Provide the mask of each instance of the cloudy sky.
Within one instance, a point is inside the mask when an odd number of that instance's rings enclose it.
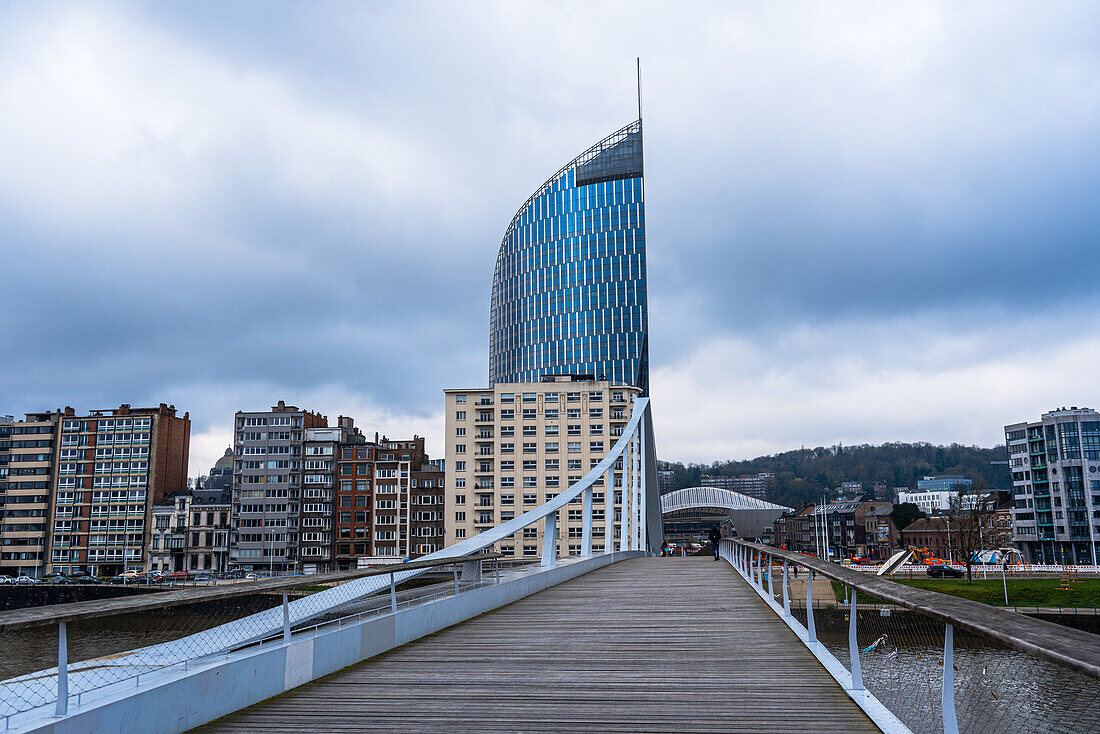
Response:
[[[369,431],[427,435],[433,451],[442,449],[442,389],[486,383],[488,290],[500,236],[521,201],[564,162],[635,115],[634,58],[642,56],[653,396],[661,457],[700,461],[748,457],[805,445],[911,440],[995,444],[1004,425],[1062,405],[1098,405],[1100,222],[1100,7],[1094,3],[339,3],[265,2],[0,3],[0,320],[5,336],[0,413],[168,402],[191,413],[193,474],[204,472],[228,444],[233,411],[264,409],[279,399],[326,413],[351,415]]]

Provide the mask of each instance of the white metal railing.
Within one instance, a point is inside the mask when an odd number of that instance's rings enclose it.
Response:
[[[167,642],[74,664],[68,662],[65,624],[58,624],[58,666],[0,682],[0,716],[6,719],[23,711],[55,704],[57,716],[65,716],[70,698],[129,679],[137,679],[149,672],[218,655],[270,638],[390,587],[428,572],[427,568],[404,568],[397,563],[386,575],[354,579],[291,602]],[[602,460],[585,475],[546,503],[463,541],[421,557],[417,563],[462,558],[485,551],[505,539],[543,522],[542,571],[556,567],[558,516],[562,508],[579,497],[582,501],[582,530],[579,547],[581,558],[592,556],[593,491],[621,460],[625,477],[621,494],[618,550],[652,552],[661,545],[663,532],[657,485],[656,463],[649,398],[637,398],[623,433]],[[615,491],[604,491],[605,538],[604,553],[614,553]]]
[[[962,731],[1033,732],[1100,731],[1100,639],[1096,635],[975,602],[897,583],[884,577],[865,574],[816,558],[740,540],[722,540],[718,551],[779,616],[882,731],[957,734]],[[1037,697],[1036,680],[1048,683],[1050,688]]]

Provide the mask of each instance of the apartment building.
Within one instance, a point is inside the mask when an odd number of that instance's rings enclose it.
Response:
[[[585,377],[549,375],[533,383],[498,383],[491,388],[445,390],[446,440],[445,542],[449,545],[472,536],[544,503],[578,480],[601,461],[621,435],[640,389]],[[602,552],[618,521],[623,472],[621,461],[612,471],[615,487],[608,487],[604,477],[593,488],[593,552]],[[558,519],[558,555],[580,554],[582,509],[580,497]],[[537,558],[542,550],[542,523],[536,524],[500,544],[497,550],[507,556]],[[614,516],[606,517],[609,490]]]
[[[1045,412],[1038,421],[1007,424],[1005,430],[1013,483],[1013,542],[1027,561],[1040,563],[1095,564],[1100,552],[1100,415],[1094,409],[1072,407]]]
[[[47,545],[50,533],[50,499],[56,480],[56,455],[60,412],[27,414],[25,420],[16,422],[8,415],[0,423],[0,540],[0,574],[11,576],[40,576],[45,573],[49,559]]]
[[[280,402],[269,410],[261,412],[238,411],[235,416],[234,461],[231,501],[230,566],[249,571],[293,572],[299,570],[300,512],[302,500],[302,470],[304,437],[306,429],[327,427],[327,417]]]
[[[769,481],[774,480],[774,473],[768,472],[763,472],[758,474],[737,476],[705,475],[700,478],[700,486],[715,487],[729,490],[762,500],[767,500]]]
[[[339,448],[340,453],[337,468],[335,531],[334,557],[337,569],[346,570],[359,567],[359,559],[373,558],[372,536],[373,486],[378,445],[377,438],[371,443],[359,430],[353,430],[346,434]]]
[[[359,520],[364,521],[371,504],[369,463],[364,466],[341,460],[344,449],[350,452],[365,446],[361,432],[355,428],[352,418],[340,416],[336,427],[310,428],[305,431],[301,517],[301,554],[304,573],[329,571],[337,568],[333,526],[335,512],[340,512],[341,520],[350,520],[356,506],[361,507]],[[337,496],[342,507],[336,507]],[[343,490],[337,495],[338,486]]]
[[[162,403],[156,408],[134,408],[125,403],[116,409],[96,410],[80,417],[68,406],[60,416],[56,488],[51,518],[50,569],[64,573],[79,569],[93,575],[107,576],[146,567],[153,506],[167,494],[185,490],[191,425],[188,413],[178,417],[175,407]]]
[[[433,461],[425,461],[419,470],[411,471],[409,497],[410,509],[407,522],[408,550],[408,557],[416,557],[440,550],[444,547],[446,540],[444,507],[445,503],[445,460],[440,459]]]

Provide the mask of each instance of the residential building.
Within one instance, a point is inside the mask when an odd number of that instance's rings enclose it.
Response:
[[[1027,562],[1079,564],[1096,564],[1100,546],[1100,415],[1093,409],[1070,407],[1044,413],[1038,421],[1005,425],[1005,431],[1013,483],[1013,541]]]
[[[769,481],[774,478],[774,474],[769,472],[752,475],[733,476],[705,475],[700,478],[700,486],[716,487],[726,489],[766,501],[768,492]]]
[[[234,463],[231,503],[230,566],[249,571],[290,572],[299,571],[299,544],[303,449],[306,429],[327,427],[327,417],[280,402],[269,411],[257,412],[238,411],[235,417]]]
[[[982,528],[982,534],[981,538],[982,550],[994,550],[1014,547],[1012,540],[1012,530],[1011,513],[1013,505],[1012,491],[996,491],[984,495],[980,500]]]
[[[929,518],[919,518],[900,532],[902,545],[906,547],[910,546],[924,550],[934,557],[947,560],[951,560],[948,525],[948,519],[943,517],[931,517]]]
[[[373,523],[375,463],[379,446],[377,433],[371,443],[357,428],[344,433],[340,447],[340,455],[337,467],[337,504],[335,516],[335,539],[334,554],[338,570],[347,570],[357,568],[362,558],[364,564],[374,557],[372,534]]]
[[[499,383],[490,388],[445,390],[446,454],[445,545],[453,544],[537,507],[577,481],[604,458],[630,418],[634,399],[641,395],[641,388],[614,385],[609,381],[560,376],[550,381],[509,384]],[[610,488],[603,477],[593,487],[593,550],[602,551],[618,517],[606,517],[607,492],[611,491],[612,509],[618,514],[622,482],[622,461],[613,470],[614,486]],[[572,555],[580,552],[582,507],[580,497],[558,519],[559,555]],[[534,558],[540,556],[542,527],[540,523],[501,543],[498,550],[507,556]]]
[[[52,513],[50,548],[51,570],[62,572],[82,570],[92,575],[108,576],[146,567],[153,508],[164,496],[185,490],[191,425],[188,413],[178,417],[175,407],[162,403],[154,408],[134,408],[125,403],[116,409],[98,410],[79,416],[68,406],[60,414],[60,433],[57,454],[57,476]]]
[[[147,570],[165,573],[182,572],[186,570],[187,563],[188,517],[191,499],[190,491],[173,492],[162,498],[154,504],[151,511],[152,521],[152,529],[150,536]]]
[[[784,515],[775,521],[773,525],[773,536],[775,545],[779,548],[801,553],[816,554],[818,545],[815,541],[812,522],[812,514],[816,507],[811,503],[804,505],[793,512]]]
[[[299,555],[301,560],[301,570],[305,573],[327,572],[336,568],[333,526],[340,447],[348,442],[348,434],[354,432],[353,419],[340,416],[337,426],[306,428],[304,434],[300,515]]]
[[[0,548],[0,574],[11,576],[27,575],[36,577],[45,574],[49,558],[47,545],[50,534],[50,510],[52,489],[56,484],[56,454],[59,431],[60,412],[27,414],[25,420],[17,422],[7,415],[0,424]]]
[[[545,376],[566,374],[587,375],[610,384],[639,386],[645,394],[648,383],[648,331],[643,174],[642,124],[640,119],[609,135],[560,169],[523,203],[507,228],[497,257],[492,288],[490,318],[489,384],[536,383]]]
[[[872,506],[857,512],[856,521],[862,523],[863,529],[863,543],[858,549],[861,555],[874,560],[887,560],[895,550],[900,540],[900,533],[894,524],[892,519],[893,505],[887,501],[883,504],[873,503],[863,503]]]
[[[193,573],[204,572],[220,574],[228,570],[231,505],[231,484],[221,487],[198,487],[192,490],[188,516],[188,533],[186,570]],[[232,461],[230,461],[230,478]]]
[[[675,472],[671,470],[658,470],[658,482],[659,494],[663,495],[676,489],[675,484]]]
[[[445,460],[439,459],[434,461],[425,461],[419,470],[413,470],[411,474],[409,496],[409,510],[407,522],[407,538],[406,557],[414,558],[442,549],[446,543],[445,512]]]
[[[872,494],[874,499],[884,501],[892,501],[894,494],[886,482],[874,482],[872,485]]]

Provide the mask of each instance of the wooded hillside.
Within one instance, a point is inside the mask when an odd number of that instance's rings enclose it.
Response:
[[[977,482],[984,479],[984,487],[991,489],[1011,489],[1010,471],[1006,465],[989,463],[1008,459],[1005,447],[983,448],[957,445],[939,446],[928,444],[889,443],[878,446],[867,445],[806,448],[743,461],[715,462],[711,465],[659,462],[660,468],[675,471],[675,488],[696,486],[703,474],[736,476],[768,471],[776,473],[776,481],[769,497],[771,501],[794,507],[803,502],[819,500],[824,490],[839,487],[844,481],[861,481],[868,492],[874,482],[883,481],[891,487],[916,487],[917,480],[927,475],[958,474]]]

